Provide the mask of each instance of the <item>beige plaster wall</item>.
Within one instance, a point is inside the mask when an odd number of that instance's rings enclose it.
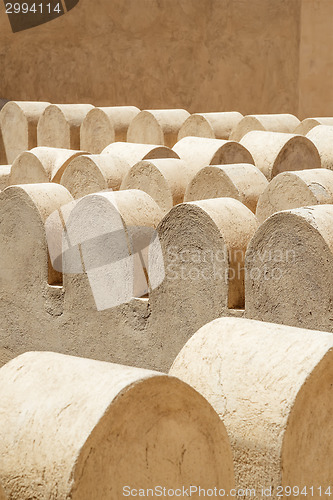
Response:
[[[15,100],[45,100],[56,103],[87,102],[96,105],[135,105],[141,108],[184,108],[191,112],[237,110],[243,113],[288,112],[297,113],[298,90],[299,26],[301,0],[80,0],[79,4],[65,15],[39,27],[12,34],[2,2],[0,8],[0,97]]]
[[[301,19],[301,39],[300,62],[299,108],[299,118],[326,116],[333,116],[333,0],[302,0]]]
[[[79,4],[65,15],[39,27],[13,34],[2,3],[0,5],[0,98],[20,100],[42,100],[57,103],[88,102],[98,106],[109,105],[136,105],[142,109],[165,108],[184,108],[191,112],[238,110],[244,114],[257,113],[294,113],[300,117],[333,115],[333,0],[89,0],[80,0]]]

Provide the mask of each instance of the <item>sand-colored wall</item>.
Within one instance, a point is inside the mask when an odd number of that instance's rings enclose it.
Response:
[[[99,106],[124,105],[135,105],[142,109],[167,108],[184,108],[191,112],[238,110],[244,114],[273,113],[293,113],[301,117],[333,115],[333,32],[332,28],[333,0],[81,0],[75,8],[57,19],[35,28],[13,34],[2,4],[0,10],[0,98],[15,100],[39,100],[57,103],[86,102]]]
[[[309,116],[333,116],[333,0],[302,0],[301,21],[300,79],[299,92],[299,118],[302,119]]]
[[[0,97],[18,100],[46,100],[56,103],[87,102],[96,105],[136,105],[142,109],[165,108],[184,108],[191,112],[238,110],[243,113],[286,112],[297,113],[298,84],[299,25],[301,0],[147,0],[81,0],[75,8],[63,16],[36,28],[12,34],[3,6],[0,12]]]

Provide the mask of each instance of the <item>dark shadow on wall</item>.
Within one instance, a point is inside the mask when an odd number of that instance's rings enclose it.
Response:
[[[8,99],[4,99],[0,98],[0,111],[4,105],[8,102],[10,101]]]
[[[46,23],[63,15],[78,4],[79,0],[47,0],[47,2],[42,2],[39,0],[3,0],[5,7],[11,26],[13,33],[29,29],[40,25]]]
[[[0,130],[0,165],[4,165],[7,164],[7,160],[6,156],[5,149],[2,136],[1,127]],[[4,99],[0,98],[0,111],[4,105],[8,102],[8,99]]]

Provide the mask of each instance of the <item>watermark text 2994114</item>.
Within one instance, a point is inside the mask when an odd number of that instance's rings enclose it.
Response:
[[[12,30],[14,33],[38,26],[61,16],[78,4],[79,0],[29,0],[13,1],[3,0],[5,7],[11,26]]]

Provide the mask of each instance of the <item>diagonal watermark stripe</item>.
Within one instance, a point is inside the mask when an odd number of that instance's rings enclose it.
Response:
[[[160,285],[165,276],[164,261],[162,251],[157,232],[154,228],[145,226],[135,226],[125,224],[110,193],[104,195],[102,204],[95,203],[95,198],[91,195],[64,206],[58,211],[53,212],[48,218],[45,224],[46,235],[51,263],[55,270],[64,274],[87,274],[97,310],[104,310],[128,302],[134,298],[144,296],[150,291]],[[150,257],[153,256],[154,265],[150,271],[149,266]]]

